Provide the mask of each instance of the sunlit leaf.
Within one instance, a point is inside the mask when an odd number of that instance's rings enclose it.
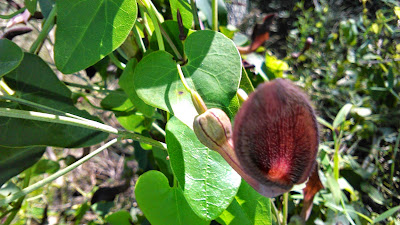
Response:
[[[84,1],[66,0],[57,0],[57,22],[56,39],[54,52],[55,62],[58,69],[62,72],[68,74],[84,69],[92,65],[109,54],[123,43],[133,26],[137,16],[137,7],[136,0],[88,0]]]
[[[210,223],[199,218],[193,211],[187,202],[182,192],[182,190],[177,187],[170,187],[167,179],[160,171],[149,171],[139,177],[135,187],[135,196],[141,210],[152,225],[163,225],[167,224],[176,225],[185,225],[192,224],[201,225]]]
[[[0,78],[4,75],[16,68],[21,62],[22,60],[24,55],[22,51],[19,47],[18,45],[7,39],[0,39]]]
[[[174,174],[180,185],[179,186],[183,191],[185,197],[196,214],[205,219],[209,220],[217,218],[230,204],[238,189],[241,181],[240,177],[217,152],[209,149],[202,145],[194,133],[190,128],[174,117],[169,120],[166,130],[167,134],[166,138],[171,165]]]

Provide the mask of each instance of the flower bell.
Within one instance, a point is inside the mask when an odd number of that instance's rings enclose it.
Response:
[[[240,175],[256,190],[261,194],[267,197],[274,197],[289,191],[294,185],[305,182],[309,176],[315,164],[319,141],[318,128],[315,114],[307,95],[289,81],[281,78],[270,82],[262,84],[248,97],[236,115],[232,139],[231,123],[228,116],[221,109],[207,109],[199,96],[192,98],[196,106],[203,106],[198,111],[203,113],[196,117],[193,125],[195,134],[204,145],[213,150],[218,151],[221,155],[232,167]]]
[[[315,165],[318,148],[319,138],[318,126],[314,110],[307,95],[301,90],[289,81],[282,79],[277,79],[270,82],[261,84],[249,97],[244,103],[237,114],[235,120],[233,136],[234,150],[239,162],[243,167],[244,172],[257,181],[263,189],[262,194],[268,197],[273,197],[288,191],[296,184],[300,184],[306,181]]]

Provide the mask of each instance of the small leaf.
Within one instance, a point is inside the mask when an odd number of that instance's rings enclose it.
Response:
[[[122,211],[118,211],[112,214],[107,216],[104,220],[112,225],[131,225],[132,217],[129,212],[120,210]]]
[[[25,6],[27,8],[31,15],[32,15],[36,12],[37,4],[37,0],[24,0]]]
[[[103,108],[108,110],[119,111],[121,112],[133,109],[133,105],[126,95],[125,93],[120,90],[116,90],[107,95],[100,103]]]
[[[93,211],[97,214],[103,217],[109,213],[112,207],[113,209],[114,205],[114,202],[104,201],[100,202],[97,202],[91,205]]]
[[[46,147],[36,147],[16,148],[0,147],[0,187],[7,181],[11,178],[17,175],[26,169],[30,167],[36,163],[42,156],[45,151]]]
[[[394,11],[400,21],[400,7],[399,6],[395,6],[397,7],[394,7]]]
[[[120,90],[112,92],[105,98],[101,101],[101,106],[106,109],[113,111],[118,121],[125,129],[141,133],[145,128],[146,130],[145,124],[145,120],[151,120],[141,115],[137,115],[137,112],[132,103],[128,98],[126,94]]]
[[[209,220],[217,218],[229,205],[234,197],[239,187],[241,181],[240,177],[217,152],[209,149],[202,145],[192,130],[175,117],[168,120],[166,131],[166,140],[172,169],[188,202],[196,214],[205,219]]]
[[[400,210],[400,206],[395,206],[397,207],[394,207],[388,210],[381,214],[373,220],[373,222],[374,224],[384,220],[391,216],[392,215],[399,212]],[[400,7],[399,10],[400,11]],[[398,13],[400,14],[400,12]],[[400,16],[399,17],[400,19]]]
[[[137,64],[137,60],[135,59],[131,59],[126,65],[126,67],[121,76],[118,83],[120,86],[124,91],[131,101],[134,106],[147,117],[152,117],[155,111],[154,107],[151,106],[147,104],[141,99],[138,97],[134,84],[134,71]]]
[[[318,174],[318,164],[316,163],[314,168],[306,184],[306,186],[303,190],[304,199],[303,206],[301,213],[301,216],[306,222],[308,219],[312,209],[314,196],[315,196],[317,192],[323,188],[324,188],[323,184],[322,184]]]
[[[8,73],[18,67],[22,60],[24,55],[21,49],[13,42],[7,39],[0,39],[0,78],[4,75]]]
[[[54,173],[60,169],[60,166],[58,162],[46,159],[42,159],[37,163],[35,164],[33,173],[37,175],[45,173],[51,174]]]
[[[333,197],[336,204],[340,203],[341,197],[342,192],[338,183],[335,178],[331,175],[328,174],[327,177],[327,185],[328,185]]]
[[[16,185],[12,182],[8,182],[3,186],[4,185],[0,184],[0,198],[8,196],[18,192],[22,190]]]
[[[268,52],[265,56],[265,65],[268,70],[267,72],[272,73],[274,78],[280,78],[283,76],[283,72],[288,70],[289,68],[288,64],[284,61],[279,59],[273,55],[269,53]]]
[[[164,225],[168,224],[175,225],[185,225],[192,224],[201,225],[210,223],[199,218],[193,211],[187,202],[181,190],[176,187],[171,188],[166,177],[160,171],[149,171],[140,176],[135,187],[135,193],[136,199],[141,210],[152,225]]]
[[[341,108],[333,122],[332,127],[333,125],[333,129],[335,129],[337,128],[345,121],[348,114],[353,106],[352,104],[346,104]]]
[[[66,0],[57,0],[57,22],[56,39],[54,52],[55,62],[58,69],[62,72],[68,74],[84,69],[92,65],[109,54],[123,43],[134,25],[137,15],[137,7],[136,0],[88,0],[84,1]]]
[[[319,122],[322,126],[323,125],[328,128],[332,130],[333,130],[333,128],[331,124],[322,118],[321,117],[317,117],[318,124]]]

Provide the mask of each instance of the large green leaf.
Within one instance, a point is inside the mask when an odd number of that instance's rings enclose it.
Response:
[[[220,33],[209,31],[201,31],[190,35],[185,42],[184,49],[189,62],[182,69],[192,80],[195,88],[204,99],[207,106],[211,108],[213,107],[224,108],[230,105],[231,99],[235,96],[241,79],[242,66],[240,56],[236,47],[232,41]]]
[[[141,210],[152,225],[183,225],[194,224],[198,225],[209,224],[209,222],[201,219],[196,215],[188,204],[180,188],[175,187],[171,188],[166,177],[160,171],[149,171],[140,176],[135,187],[135,193],[136,199]]]
[[[97,118],[92,116],[85,111],[79,110],[74,106],[71,97],[71,92],[57,77],[47,64],[40,58],[34,54],[25,53],[24,58],[19,67],[3,77],[6,83],[16,92],[14,97],[20,98],[29,101],[55,109],[89,119],[99,121]],[[69,147],[79,147],[90,146],[100,142],[107,138],[108,134],[106,133],[80,127],[45,122],[33,121],[24,119],[4,117],[0,117],[0,145],[4,146],[23,147],[37,145],[46,146]],[[14,103],[0,102],[0,107],[14,108],[22,110],[37,111],[42,111],[38,109]]]
[[[217,220],[220,223],[224,225],[268,225],[272,224],[271,219],[271,215],[270,200],[256,192],[252,187],[247,184],[247,182],[243,181],[236,196],[234,200],[231,204],[220,216]]]
[[[23,53],[19,46],[7,39],[0,39],[0,78],[7,73],[11,71],[17,67],[19,65],[23,58]]]
[[[88,0],[84,1],[68,0],[57,0],[57,26],[55,48],[55,60],[57,68],[64,73],[72,73],[87,68],[106,56],[122,44],[131,30],[137,17],[137,7],[136,0]]]
[[[166,140],[172,169],[179,183],[179,187],[183,190],[186,199],[196,214],[208,220],[217,218],[229,205],[235,196],[241,182],[241,178],[218,153],[205,147],[201,144],[192,130],[176,118],[174,117],[168,121],[166,131]]]
[[[188,1],[186,0],[170,0],[171,12],[174,20],[177,21],[177,10],[179,9],[184,27],[188,28],[189,30],[192,26],[193,22],[193,16],[191,11],[191,7]]]
[[[189,36],[185,42],[184,49],[186,55],[188,59],[188,63],[182,67],[188,82],[203,98],[207,106],[221,108],[230,113],[227,109],[236,93],[241,76],[241,65],[240,56],[235,46],[232,41],[221,34],[213,31],[197,31]],[[158,51],[150,54],[142,59],[136,67],[134,75],[134,83],[138,96],[145,102],[151,105],[170,112],[191,128],[194,116],[197,114],[193,106],[190,95],[184,88],[177,72],[176,63],[173,59],[172,55],[164,51]]]
[[[176,67],[176,64],[171,55],[163,51],[159,51],[152,53],[142,59],[135,69],[134,78],[134,86],[139,97],[145,102],[150,105],[160,108],[169,112],[176,116],[187,125],[191,126],[193,122],[193,118],[197,115],[197,113],[192,103],[190,93],[186,91],[179,78]]]
[[[45,147],[38,147],[16,148],[0,147],[0,187],[7,181],[11,178],[17,175],[26,169],[30,167],[36,163],[42,156],[45,151]]]

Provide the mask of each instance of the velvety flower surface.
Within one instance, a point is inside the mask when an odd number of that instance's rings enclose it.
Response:
[[[294,184],[299,184],[305,182],[309,176],[315,164],[318,148],[319,136],[317,123],[314,110],[309,100],[307,95],[290,81],[283,79],[277,79],[270,82],[261,84],[249,97],[243,104],[235,118],[233,137],[234,149],[238,159],[245,172],[260,183],[264,190],[261,190],[262,194],[272,197],[283,193],[290,190]]]

